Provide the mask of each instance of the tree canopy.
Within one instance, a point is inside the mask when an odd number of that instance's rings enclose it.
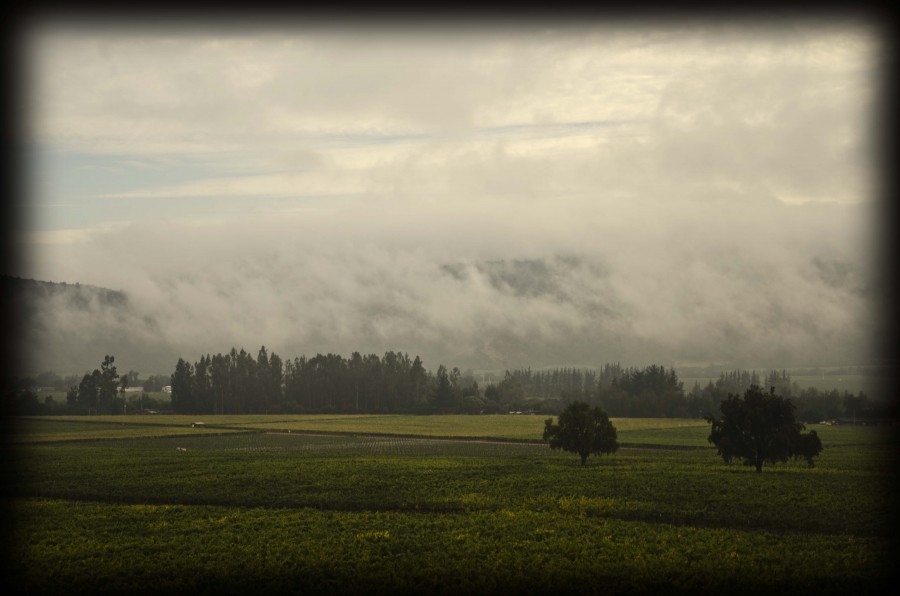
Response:
[[[809,465],[813,466],[813,458],[821,452],[822,445],[815,431],[805,434],[801,432],[806,426],[795,420],[793,403],[788,399],[776,394],[773,386],[767,395],[758,385],[751,385],[742,396],[731,394],[720,403],[721,418],[705,417],[712,426],[708,440],[715,445],[726,464],[735,458],[742,459],[745,465],[753,465],[760,474],[764,463],[786,462],[789,458],[804,457]]]
[[[596,369],[568,368],[507,370],[500,380],[493,372],[481,373],[479,383],[472,372],[441,364],[436,373],[427,370],[420,357],[389,351],[383,355],[353,353],[349,358],[329,353],[283,360],[264,346],[256,353],[232,348],[230,352],[202,356],[192,363],[181,357],[172,374],[153,375],[142,381],[137,371],[116,375],[114,359],[109,355],[101,366],[85,375],[71,374],[64,378],[48,370],[32,377],[13,377],[6,386],[9,393],[22,394],[14,411],[31,414],[103,414],[125,413],[126,388],[160,393],[167,384],[172,389],[154,409],[185,414],[311,413],[448,413],[491,414],[520,411],[556,415],[574,400],[600,406],[612,417],[696,417],[718,412],[720,404],[730,393],[741,394],[751,385],[774,386],[778,394],[793,400],[796,420],[809,421],[848,419],[867,423],[896,416],[891,403],[882,398],[870,399],[863,391],[856,395],[843,391],[800,387],[785,370],[760,375],[755,371],[738,370],[721,373],[718,379],[709,378],[705,387],[696,376],[692,387],[686,392],[675,371],[655,364],[642,368],[608,364]],[[50,396],[38,404],[36,392],[53,389],[66,390],[66,403],[56,404]],[[856,369],[841,369],[856,374]]]
[[[83,376],[78,386],[71,386],[67,393],[67,401],[70,408],[91,414],[111,414],[122,411],[123,400],[117,398],[120,377],[117,372],[114,356],[106,355],[99,368]]]
[[[606,412],[596,406],[592,408],[587,402],[576,401],[567,406],[559,416],[559,424],[553,424],[553,418],[546,419],[543,439],[549,443],[551,449],[561,449],[565,451],[579,454],[582,466],[586,465],[587,457],[592,454],[614,453],[618,448],[617,433]]]

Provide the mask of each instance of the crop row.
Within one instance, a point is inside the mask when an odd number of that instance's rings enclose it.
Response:
[[[20,522],[12,568],[18,569],[15,579],[28,593],[105,594],[290,592],[339,594],[392,593],[645,593],[665,588],[670,594],[805,594],[876,593],[888,574],[884,539],[782,532],[693,527],[508,509],[451,514],[424,515],[402,512],[355,512],[191,506],[118,505],[29,499],[16,501],[14,512]]]

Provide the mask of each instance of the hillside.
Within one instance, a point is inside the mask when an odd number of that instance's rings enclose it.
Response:
[[[154,319],[136,312],[126,293],[84,284],[58,283],[13,277],[4,275],[0,278],[6,307],[18,318],[20,336],[12,340],[12,347],[21,356],[28,373],[52,371],[62,374],[83,372],[95,368],[107,353],[115,355],[123,370],[134,368],[146,373],[165,372],[172,368],[177,358],[166,346],[161,336],[155,332],[160,328]]]

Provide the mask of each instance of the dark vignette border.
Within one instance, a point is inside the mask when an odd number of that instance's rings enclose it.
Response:
[[[602,21],[670,26],[688,25],[698,22],[764,25],[794,19],[809,19],[827,22],[861,21],[873,25],[881,35],[884,48],[880,65],[880,99],[872,119],[879,177],[880,209],[876,239],[876,287],[880,293],[881,333],[873,340],[880,363],[898,371],[898,268],[896,264],[898,201],[895,170],[897,102],[896,22],[891,9],[866,3],[836,7],[832,4],[772,6],[765,5],[729,7],[699,3],[679,4],[677,9],[667,5],[615,3],[596,8],[556,3],[550,8],[481,6],[478,10],[461,3],[429,5],[426,11],[391,5],[354,6],[350,3],[328,8],[300,8],[292,10],[256,3],[250,7],[219,3],[204,5],[129,4],[114,7],[81,3],[74,7],[54,2],[36,2],[27,7],[19,5],[5,11],[2,23],[4,111],[2,136],[5,171],[0,217],[4,274],[28,277],[22,265],[17,233],[27,199],[23,175],[28,145],[24,123],[28,107],[22,94],[28,83],[28,74],[23,64],[24,46],[32,27],[48,20],[99,27],[139,24],[144,27],[183,28],[221,31],[297,25],[307,28],[326,26],[370,28],[431,26],[490,29],[579,25]],[[4,379],[20,370],[18,342],[20,317],[11,309],[6,293],[0,293],[3,340],[0,353]],[[10,484],[6,479],[21,473],[5,439],[15,422],[6,416],[0,419],[2,449],[0,468],[0,491]],[[0,554],[0,593],[15,594],[16,586],[8,584],[6,566],[13,546],[5,539]],[[15,521],[5,506],[0,504],[0,536],[9,537]],[[893,529],[892,535],[900,535],[900,515],[895,511],[886,521]],[[895,460],[900,454],[900,438],[894,430]],[[898,546],[895,542],[886,560],[897,560]],[[893,398],[895,418],[900,417],[900,400]],[[900,379],[892,376],[885,379],[892,390]],[[6,493],[1,493],[0,503],[6,503]],[[889,491],[896,493],[896,481]]]

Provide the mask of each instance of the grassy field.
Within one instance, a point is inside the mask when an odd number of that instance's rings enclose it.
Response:
[[[14,435],[20,472],[14,477],[12,510],[18,522],[12,569],[19,569],[15,580],[25,593],[277,593],[470,593],[645,593],[655,591],[684,594],[743,593],[876,594],[890,577],[892,541],[885,520],[893,505],[888,489],[892,451],[886,435],[872,428],[817,427],[825,448],[814,469],[798,462],[766,468],[762,476],[743,466],[726,466],[706,442],[709,426],[698,420],[614,419],[623,448],[613,456],[592,457],[583,469],[575,455],[553,452],[539,442],[544,420],[537,416],[292,416],[202,417],[208,428],[191,429],[189,416],[24,419]]]
[[[297,415],[195,416],[173,415],[145,416],[94,416],[87,419],[83,416],[61,416],[49,418],[23,418],[15,440],[34,440],[73,439],[61,429],[81,428],[85,424],[94,424],[91,434],[80,434],[82,438],[94,436],[102,429],[112,433],[118,429],[122,437],[136,431],[147,434],[202,433],[229,431],[276,431],[372,434],[457,438],[491,438],[505,440],[540,441],[546,416],[530,415],[453,415],[431,416],[398,415]],[[694,439],[700,438],[705,446],[710,425],[701,419],[612,419],[619,433],[620,442],[648,442],[643,438],[658,435],[672,441],[672,431]],[[191,424],[200,421],[208,428],[203,431],[191,429]],[[57,429],[49,434],[41,434],[42,429]]]

